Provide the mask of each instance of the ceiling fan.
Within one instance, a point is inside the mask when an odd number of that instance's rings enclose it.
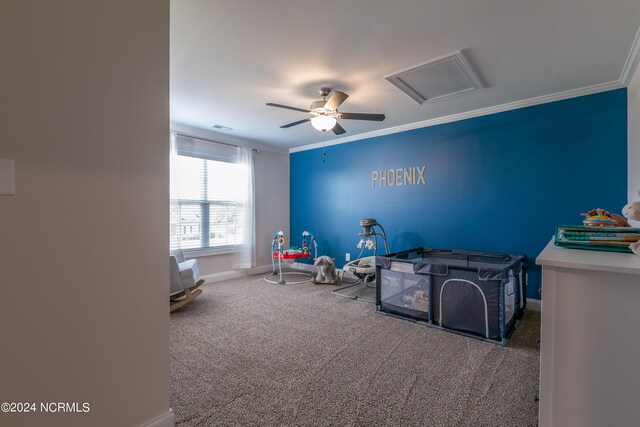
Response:
[[[347,131],[336,121],[340,119],[378,121],[382,121],[386,118],[384,114],[353,113],[339,112],[338,107],[350,96],[343,92],[335,90],[332,92],[330,88],[326,87],[322,87],[319,92],[323,99],[311,103],[310,110],[273,103],[268,103],[265,105],[270,106],[308,113],[311,117],[281,126],[279,128],[289,128],[310,121],[314,128],[323,132],[331,130],[337,135],[343,134]]]

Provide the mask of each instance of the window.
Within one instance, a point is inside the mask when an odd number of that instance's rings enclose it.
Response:
[[[244,244],[253,230],[252,225],[247,226],[247,217],[253,218],[252,169],[251,163],[241,162],[240,149],[231,146],[213,143],[198,139],[175,135],[173,139],[170,163],[171,174],[170,197],[170,241],[171,249],[180,248],[187,251],[203,250],[212,253],[234,253],[235,246]]]

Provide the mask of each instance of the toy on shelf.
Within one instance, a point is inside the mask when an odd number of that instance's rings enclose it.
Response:
[[[306,230],[302,234],[302,246],[299,248],[291,246],[289,249],[284,250],[285,240],[283,231],[277,231],[274,235],[271,245],[272,261],[273,270],[271,275],[264,278],[268,283],[286,284],[283,276],[288,274],[303,275],[310,277],[306,280],[295,282],[290,282],[290,284],[299,284],[311,281],[311,274],[304,272],[283,272],[281,262],[293,262],[299,259],[311,258],[311,250],[313,247],[314,253],[314,261],[317,257],[317,244],[314,236]],[[279,280],[270,280],[269,277],[280,275]],[[278,259],[278,269],[276,269],[275,260]]]
[[[612,214],[603,209],[597,208],[585,213],[580,214],[586,218],[582,221],[584,226],[593,227],[630,227],[627,221],[624,217],[617,214]]]
[[[582,214],[585,218],[582,226],[557,225],[554,239],[554,245],[567,248],[616,252],[633,252],[640,255],[640,228],[632,228],[626,219],[640,219],[640,203],[635,202],[624,206],[622,210],[624,217],[616,214],[612,214],[603,209],[598,208]]]
[[[629,220],[640,221],[640,202],[636,201],[637,202],[631,202],[627,204],[623,207],[622,212],[625,218]],[[640,241],[630,243],[629,248],[636,255],[640,256]],[[640,196],[640,191],[638,193]]]
[[[634,220],[636,221],[640,221],[640,200],[635,202],[631,202],[625,205],[622,210],[622,213],[626,219]],[[640,191],[638,193],[640,196]]]

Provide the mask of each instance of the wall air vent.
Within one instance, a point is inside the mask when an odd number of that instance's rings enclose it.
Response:
[[[484,87],[481,81],[465,59],[462,51],[457,53],[418,65],[384,77],[421,105],[426,102],[445,98]]]

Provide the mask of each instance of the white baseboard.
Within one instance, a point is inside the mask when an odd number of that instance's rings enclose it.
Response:
[[[264,265],[262,266],[257,266],[250,269],[234,270],[225,271],[217,273],[206,275],[201,276],[201,279],[205,279],[205,283],[213,283],[236,278],[239,278],[255,274],[271,272],[273,267],[270,265]]]
[[[309,264],[294,262],[290,264],[286,264],[291,268],[297,270],[307,271],[310,272],[314,272],[314,266],[313,264]]]
[[[541,312],[541,301],[537,299],[527,298],[527,309],[531,311]],[[288,264],[292,270],[293,269],[311,272],[313,273],[314,269],[313,265],[295,262],[291,264]],[[339,269],[336,269],[336,272],[341,276],[343,272]],[[272,266],[267,266],[270,267],[266,271],[270,271]]]
[[[142,425],[144,427],[175,427],[175,417],[173,412],[170,408],[166,413],[150,421],[149,421]]]
[[[527,298],[526,305],[528,310],[537,312],[541,312],[541,301],[536,299]]]

